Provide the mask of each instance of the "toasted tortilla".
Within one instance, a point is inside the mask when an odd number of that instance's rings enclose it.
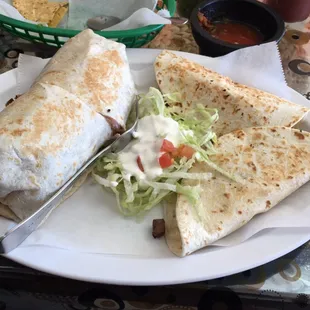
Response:
[[[66,13],[68,8],[68,2],[48,2],[48,0],[13,0],[13,6],[27,19],[35,22],[44,23],[48,24],[49,26],[56,27],[60,21]]]
[[[95,34],[92,30],[87,29],[77,35],[72,39],[68,40],[64,46],[56,53],[46,66],[36,81],[51,85],[56,85],[74,94],[96,111],[100,113],[116,120],[124,128],[131,106],[128,102],[132,102],[133,97],[136,91],[133,79],[131,74],[127,57],[125,45],[118,43]]]
[[[112,131],[108,122],[99,114],[89,108],[87,104],[74,95],[56,86],[41,84],[36,84],[31,90],[18,98],[0,113],[0,203],[9,207],[19,219],[24,219],[37,210],[49,196],[64,184],[83,164],[89,158],[98,150],[103,143],[111,137]]]
[[[114,97],[109,99],[109,108],[112,114],[118,117],[124,123],[126,119],[135,95],[135,88],[130,72],[124,45],[108,40],[87,30],[65,44],[66,56],[61,51],[56,54],[40,77],[36,81],[29,91],[20,96],[6,107],[0,114],[0,214],[14,220],[23,220],[39,209],[41,205],[83,166],[113,134],[115,128],[113,118],[103,115],[110,113],[102,110],[98,100],[94,102],[88,98],[97,98],[97,92],[102,91],[104,83],[111,85]],[[106,71],[101,74],[89,68],[94,57],[98,57],[102,63],[107,64]],[[58,70],[62,71],[72,87],[62,84],[64,80],[58,79]],[[83,183],[83,176],[71,190],[68,195],[72,194]],[[111,62],[110,54],[114,55],[120,62],[118,66]],[[74,58],[77,49],[82,56],[70,62],[70,57]],[[82,80],[85,75],[90,83],[83,85]],[[110,77],[108,73],[115,74]],[[122,106],[117,106],[120,101]]]
[[[51,27],[57,27],[67,13],[68,11],[68,4],[64,3],[63,2],[63,6],[60,6],[54,15],[53,19],[48,23],[48,26]]]
[[[4,205],[0,203],[0,216],[4,217],[8,219],[16,222],[20,222],[20,218],[18,218],[12,210],[6,205]]]
[[[226,172],[234,176],[233,180],[212,169],[207,163],[197,163],[190,172],[209,172],[213,174],[213,178],[207,181],[200,181],[188,180],[183,182],[184,185],[199,186],[201,190],[201,203],[197,206],[193,207],[184,196],[180,195],[167,203],[165,207],[166,239],[169,247],[173,253],[182,257],[209,245],[233,232],[250,221],[255,215],[268,211],[308,181],[310,177],[310,133],[284,127],[272,127],[264,128],[260,127],[235,131],[220,138],[216,147],[216,155],[209,156],[211,160]]]
[[[81,175],[79,179],[75,182],[74,186],[70,189],[68,191],[64,196],[61,201],[57,206],[57,207],[63,203],[63,202],[69,198],[83,185],[91,171],[86,171],[85,173]],[[20,218],[6,205],[4,205],[0,203],[0,216],[4,217],[13,221],[17,223],[21,222],[22,219],[24,219],[24,218]],[[26,217],[27,217],[31,214],[27,214]]]
[[[219,121],[214,125],[213,130],[219,136],[226,134],[238,129],[261,126],[281,126],[292,127],[297,123],[308,113],[309,109],[305,107],[287,101],[269,93],[233,82],[230,78],[221,75],[202,66],[168,51],[163,51],[157,58],[155,62],[155,71],[158,84],[163,93],[172,93],[177,92],[181,95],[183,112],[198,104],[202,104],[209,108],[217,108],[219,112]]]

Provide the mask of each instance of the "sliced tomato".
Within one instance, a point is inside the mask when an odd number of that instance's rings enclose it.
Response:
[[[172,153],[171,151],[171,156],[174,158],[178,158],[179,156],[179,148],[176,148]]]
[[[168,140],[164,139],[163,142],[163,143],[160,150],[162,152],[168,152],[170,153],[176,150],[176,149],[173,144],[173,143]]]
[[[185,145],[180,145],[178,149],[178,156],[181,157],[186,157],[188,159],[192,158],[193,154],[194,156],[195,151],[192,147]]]
[[[160,156],[159,161],[159,163],[162,169],[164,169],[170,167],[174,162],[174,160],[169,153],[164,153],[164,154]]]
[[[137,164],[139,168],[142,172],[144,172],[144,168],[140,157],[139,155],[137,158]]]

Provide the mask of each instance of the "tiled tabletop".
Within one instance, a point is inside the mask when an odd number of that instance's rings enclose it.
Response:
[[[184,309],[207,309],[208,291],[213,288],[226,288],[233,291],[238,298],[255,301],[262,300],[269,306],[271,301],[276,302],[278,306],[291,301],[298,308],[303,308],[307,305],[310,294],[310,242],[289,254],[275,261],[255,269],[232,276],[206,282],[179,286],[140,288],[119,287],[102,285],[97,293],[86,293],[95,289],[91,285],[70,280],[66,280],[32,271],[28,268],[17,265],[3,258],[0,258],[0,287],[3,288],[3,283],[9,283],[11,288],[27,290],[27,285],[21,285],[23,279],[27,279],[26,283],[35,279],[42,279],[41,294],[33,293],[34,298],[50,300],[65,304],[63,295],[69,295],[65,302],[79,304],[76,309],[119,309]],[[302,23],[287,25],[287,31],[279,46],[284,70],[288,85],[302,94],[310,100],[310,19]],[[17,66],[17,56],[21,52],[47,58],[51,56],[56,51],[45,46],[34,45],[25,41],[14,38],[0,31],[0,74]],[[161,48],[196,53],[200,53],[193,39],[189,26],[181,26],[167,25],[155,39],[145,47],[152,48]],[[67,281],[68,286],[59,294],[57,281]],[[226,302],[231,303],[230,294],[223,295]],[[70,295],[68,290],[70,285]]]

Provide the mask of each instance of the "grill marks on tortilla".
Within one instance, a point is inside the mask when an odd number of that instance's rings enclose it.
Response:
[[[253,128],[251,135],[242,130],[235,131],[230,135],[233,142],[234,147],[230,147],[231,141],[225,140],[220,140],[219,154],[210,156],[210,159],[218,162],[224,170],[231,170],[233,166],[235,167],[236,163],[234,159],[238,158],[238,163],[242,165],[242,177],[250,182],[252,177],[263,186],[270,185],[278,187],[277,184],[286,179],[293,179],[292,176],[303,172],[304,165],[310,165],[310,154],[308,144],[303,145],[303,142],[306,138],[309,139],[309,134],[305,133],[301,134],[298,130],[291,131],[287,128],[270,128],[266,130],[262,128]],[[239,165],[238,171],[241,169]],[[280,170],[279,165],[282,166]],[[300,134],[303,138],[302,140]]]
[[[92,96],[90,99],[90,103],[95,107],[96,111],[103,113],[102,106],[108,106],[112,105],[114,101],[118,98],[118,90],[122,81],[122,77],[118,69],[125,64],[124,63],[118,52],[114,50],[109,50],[104,52],[101,56],[90,58],[86,69],[83,82],[88,88],[91,92]],[[114,78],[112,82],[107,78],[112,75]]]
[[[275,125],[294,126],[308,111],[308,109],[292,103],[265,92],[233,82],[230,78],[223,76],[204,67],[167,51],[163,51],[157,58],[154,66],[157,80],[160,87],[163,93],[170,93],[179,92],[185,104],[183,108],[187,109],[200,103],[210,108],[217,108],[219,111],[219,120],[214,126],[213,130],[220,136],[237,129],[250,127]],[[168,82],[172,79],[173,83]]]
[[[296,176],[305,173],[309,174],[310,166],[310,145],[303,142],[310,140],[310,133],[303,133],[301,138],[299,130],[291,130],[288,128],[277,127],[268,129],[260,128],[249,129],[251,135],[246,131],[237,131],[220,139],[219,154],[210,156],[211,160],[219,164],[221,168],[227,171],[231,171],[235,165],[234,158],[242,157],[238,162],[238,172],[246,182],[252,183],[250,179],[254,179],[254,183],[262,188],[271,186],[279,190],[281,182],[286,181],[292,181]]]
[[[108,50],[95,57],[90,57],[84,65],[86,66],[85,71],[79,86],[73,89],[69,82],[67,80],[68,72],[64,69],[58,67],[54,59],[47,65],[47,69],[40,77],[40,82],[49,84],[50,85],[62,85],[66,87],[66,90],[76,95],[96,111],[103,114],[110,113],[114,102],[118,99],[118,91],[121,85],[123,77],[122,77],[120,68],[126,65],[125,64],[118,50]],[[54,65],[58,70],[47,70]],[[76,71],[76,69],[70,69],[72,72]],[[69,58],[68,61],[72,61]]]
[[[0,130],[0,134],[5,133],[13,138],[19,136],[21,140],[20,141],[24,155],[26,155],[30,152],[38,159],[40,151],[49,154],[55,154],[66,145],[66,142],[70,140],[71,132],[79,132],[83,121],[82,110],[82,103],[76,98],[60,88],[53,86],[47,86],[50,94],[45,91],[45,96],[38,96],[38,92],[42,86],[36,84],[28,93],[27,97],[21,96],[18,100],[19,110],[18,112],[9,105],[0,115],[1,124],[5,124]],[[22,116],[24,114],[31,113],[32,108],[29,104],[29,101],[41,102],[36,109],[30,122],[20,119],[12,124],[6,124],[7,115],[18,113]],[[47,132],[52,135],[60,138],[56,140],[50,136],[46,136]],[[55,96],[50,95],[52,92]],[[56,96],[60,94],[62,96]]]
[[[37,80],[43,83],[60,87],[75,95],[98,113],[109,116],[115,119],[120,125],[124,126],[130,109],[130,104],[135,93],[135,88],[129,68],[124,45],[111,41],[93,34],[92,30],[85,30],[68,42],[60,49],[46,66]]]
[[[48,64],[45,71],[40,77],[40,82],[44,84],[55,86],[62,85],[68,92],[73,93],[84,102],[92,109],[94,114],[98,113],[105,117],[114,133],[122,133],[124,129],[119,123],[119,122],[110,116],[105,116],[111,114],[112,109],[119,96],[119,88],[121,87],[123,76],[122,78],[120,67],[126,66],[118,50],[107,50],[98,56],[90,58],[81,66],[86,66],[84,73],[79,82],[77,87],[67,82],[68,74],[67,69],[60,68],[54,58]],[[71,55],[71,60],[69,56],[68,61],[74,61],[74,55]],[[54,66],[55,70],[49,70],[50,66]],[[78,71],[74,68],[70,68],[71,71],[76,72]],[[121,116],[119,121],[124,120]]]
[[[79,131],[81,121],[81,117],[80,113],[81,109],[81,103],[77,103],[72,100],[69,100],[64,103],[57,104],[49,102],[47,100],[41,108],[37,110],[33,118],[32,129],[26,137],[20,141],[26,145],[29,144],[36,144],[41,145],[41,151],[52,154],[56,154],[60,148],[62,148],[70,138],[70,132],[75,131],[75,132]],[[57,136],[61,136],[60,140],[51,142],[49,141],[45,144],[40,143],[44,138],[44,134],[51,129],[55,132]]]

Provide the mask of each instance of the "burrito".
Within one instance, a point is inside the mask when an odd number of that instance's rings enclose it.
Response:
[[[309,109],[305,107],[287,101],[269,93],[233,82],[230,78],[223,76],[204,67],[168,51],[163,51],[157,58],[154,65],[157,82],[161,90],[164,94],[177,92],[181,96],[180,100],[184,114],[186,110],[201,104],[208,108],[217,108],[219,112],[219,121],[214,125],[212,130],[219,136],[226,134],[238,129],[261,126],[281,126],[292,127],[297,123],[308,113]]]
[[[91,30],[86,30],[66,43],[48,64],[40,76],[35,82],[29,91],[18,98],[7,106],[0,114],[0,214],[15,220],[22,220],[28,217],[33,213],[79,169],[89,158],[95,154],[105,141],[111,137],[115,128],[115,122],[124,127],[136,91],[130,71],[124,45],[109,40],[94,34]]]
[[[94,110],[113,119],[117,122],[124,127],[131,107],[130,103],[135,92],[134,82],[131,74],[124,45],[111,40],[106,39],[93,33],[93,31],[88,29],[82,32],[67,42],[55,55],[49,62],[37,79],[38,82],[50,85],[55,85],[60,87],[75,95],[90,106]]]
[[[308,181],[310,177],[310,133],[285,127],[258,127],[235,131],[220,138],[215,149],[215,154],[210,156],[210,160],[227,173],[231,178],[220,173],[212,168],[206,163],[197,163],[190,171],[194,173],[212,173],[212,179],[200,181],[190,180],[183,181],[183,185],[196,186],[200,189],[200,203],[194,207],[183,195],[175,196],[165,206],[166,239],[169,247],[173,253],[182,257],[209,245],[233,232],[250,221],[255,215],[268,211]]]

